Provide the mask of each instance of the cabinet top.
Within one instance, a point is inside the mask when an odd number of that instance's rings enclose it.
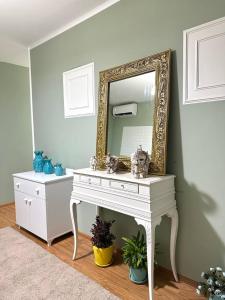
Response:
[[[71,169],[66,169],[66,174],[61,176],[56,176],[55,174],[51,174],[37,173],[34,171],[30,171],[26,172],[18,173],[13,174],[13,177],[15,177],[41,183],[45,184],[49,183],[63,180],[68,179],[73,177],[73,170]]]
[[[101,171],[97,170],[96,171],[92,170],[89,168],[85,168],[81,169],[77,169],[72,173],[76,174],[92,176],[104,178],[130,182],[142,184],[140,185],[150,185],[154,183],[164,181],[170,179],[174,179],[175,175],[156,176],[158,175],[150,175],[149,174],[147,178],[142,178],[138,179],[134,178],[132,174],[129,172],[124,172],[120,171],[119,173],[107,174],[106,170]]]

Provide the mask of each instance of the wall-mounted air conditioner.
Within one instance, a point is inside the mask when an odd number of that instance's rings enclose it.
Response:
[[[116,106],[113,107],[113,116],[116,117],[134,116],[136,116],[137,112],[137,103],[129,103],[131,104],[127,104]]]

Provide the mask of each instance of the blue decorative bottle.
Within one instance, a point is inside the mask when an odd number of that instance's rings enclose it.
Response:
[[[55,170],[55,174],[56,176],[60,176],[64,175],[64,168],[63,168],[61,163],[58,163],[54,166]]]
[[[44,162],[44,165],[45,163],[48,158],[49,157],[45,155],[43,158]]]
[[[54,172],[54,167],[51,162],[51,159],[45,159],[45,163],[43,168],[43,172],[46,174],[53,174]]]
[[[43,172],[44,160],[42,155],[43,153],[43,151],[35,151],[34,154],[35,152],[35,157],[33,161],[33,168],[35,171],[36,172]]]

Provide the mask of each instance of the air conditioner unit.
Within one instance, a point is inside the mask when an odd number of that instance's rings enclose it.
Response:
[[[137,103],[129,103],[131,104],[127,104],[116,106],[113,107],[113,116],[116,117],[134,116],[136,116],[137,112]]]

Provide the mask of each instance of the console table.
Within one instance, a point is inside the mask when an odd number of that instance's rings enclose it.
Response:
[[[176,241],[178,226],[178,216],[176,206],[174,184],[174,175],[158,176],[152,176],[142,179],[134,179],[132,175],[127,172],[116,174],[107,174],[106,171],[93,171],[89,169],[80,169],[74,171],[73,189],[70,204],[70,210],[74,235],[74,246],[73,261],[76,257],[77,247],[77,205],[84,202],[96,205],[100,207],[107,208],[128,215],[133,216],[138,224],[143,225],[146,231],[146,237],[148,265],[149,291],[149,299],[153,300],[154,277],[153,279],[154,269],[155,230],[155,227],[160,224],[162,216],[167,215],[172,219],[170,243],[170,257],[173,274],[176,281],[178,281],[175,262],[175,255]]]

